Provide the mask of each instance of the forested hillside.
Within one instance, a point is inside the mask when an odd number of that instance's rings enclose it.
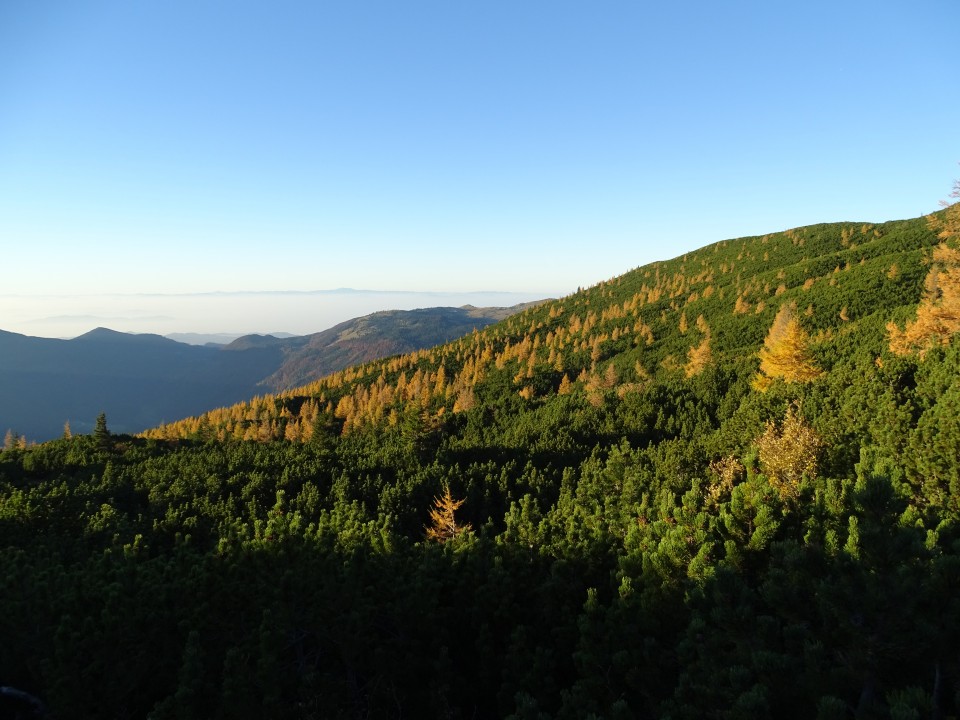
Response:
[[[62,434],[66,422],[74,433],[91,433],[98,412],[109,413],[115,431],[134,433],[167,421],[247,399],[260,392],[276,391],[300,385],[356,363],[434,346],[491,324],[523,309],[524,305],[512,307],[442,307],[385,311],[348,320],[324,331],[303,336],[283,337],[248,335],[222,346],[193,346],[153,334],[131,334],[100,328],[70,340],[33,337],[0,331],[0,434],[8,430],[29,442],[49,440]]]
[[[350,320],[318,333],[282,341],[284,355],[282,363],[277,370],[260,383],[266,391],[278,391],[300,386],[352,365],[435,346],[492,324],[537,303],[530,303],[507,307],[434,307],[406,311],[396,310],[382,311]]]
[[[0,682],[39,697],[57,717],[245,718],[414,717],[473,718],[943,718],[960,714],[960,258],[955,206],[935,217],[881,224],[830,224],[717,243],[525,311],[447,345],[349,368],[300,388],[163,426],[136,437],[99,432],[0,454]]]

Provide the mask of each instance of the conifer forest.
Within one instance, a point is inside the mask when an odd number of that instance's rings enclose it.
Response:
[[[137,436],[114,433],[103,416],[92,434],[70,434],[36,446],[19,442],[14,427],[0,456],[0,686],[0,716],[72,718],[454,718],[568,719],[949,718],[960,712],[960,204],[928,217],[879,224],[837,223],[722,241],[541,304],[447,344],[350,367],[299,388],[162,425]]]

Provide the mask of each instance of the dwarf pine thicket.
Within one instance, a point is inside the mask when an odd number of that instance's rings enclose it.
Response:
[[[611,718],[921,718],[960,714],[960,326],[951,322],[957,238],[918,219],[880,224],[830,224],[717,243],[673,260],[649,265],[433,349],[353,367],[303,387],[157,428],[140,437],[78,434],[31,448],[12,443],[0,457],[0,682],[40,697],[57,717],[244,718],[414,717]],[[935,216],[949,227],[952,209]]]

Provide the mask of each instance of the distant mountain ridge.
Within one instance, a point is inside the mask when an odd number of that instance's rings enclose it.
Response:
[[[340,369],[376,359],[438,345],[503,319],[539,303],[526,303],[506,308],[477,308],[470,306],[455,308],[429,308],[406,311],[382,311],[341,323],[320,333],[277,341],[263,340],[265,344],[278,344],[286,355],[282,365],[261,384],[272,391],[290,389],[311,382]],[[234,349],[255,342],[248,336],[232,343],[225,349]]]
[[[185,345],[156,335],[135,335],[99,328],[71,340],[45,339],[0,331],[0,424],[34,441],[58,436],[67,420],[75,432],[90,432],[97,413],[104,411],[117,431],[131,431],[161,418],[177,418],[185,407],[213,407],[245,393],[272,369],[276,359],[261,351],[229,356],[214,348]]]
[[[183,332],[181,333],[171,333],[164,335],[164,337],[179,342],[192,345],[226,345],[244,336],[246,334],[236,333],[203,333]],[[283,332],[270,332],[264,334],[279,338],[287,338],[298,337],[295,334]]]
[[[308,382],[352,364],[437,345],[486,326],[528,306],[522,305],[511,308],[430,308],[408,311],[386,311],[356,318],[319,333],[282,338],[249,334],[224,345],[192,345],[154,334],[129,334],[100,327],[70,340],[39,338],[0,330],[0,431],[12,430],[30,440],[44,441],[60,435],[67,420],[74,432],[90,432],[98,412],[106,412],[112,431],[136,432],[155,425],[245,400],[267,391],[274,392]]]

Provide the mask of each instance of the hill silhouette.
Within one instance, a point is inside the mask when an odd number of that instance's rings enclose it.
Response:
[[[31,440],[42,441],[59,436],[68,420],[74,433],[91,433],[97,413],[105,411],[115,432],[137,432],[167,420],[173,420],[239,401],[265,391],[285,389],[292,383],[309,381],[356,362],[435,345],[487,325],[523,307],[513,308],[433,308],[409,311],[392,311],[350,320],[330,330],[311,335],[286,338],[253,335],[241,337],[224,346],[189,345],[151,334],[128,334],[100,327],[71,340],[38,338],[0,331],[0,429],[11,429]]]
[[[228,356],[215,349],[185,345],[156,335],[133,335],[100,328],[72,340],[36,338],[5,332],[0,333],[0,424],[37,441],[59,436],[67,420],[76,432],[91,432],[96,415],[102,411],[108,412],[117,431],[133,432],[156,423],[159,419],[179,417],[184,412],[198,412],[249,395],[253,387],[276,365],[278,357],[262,351]]]

